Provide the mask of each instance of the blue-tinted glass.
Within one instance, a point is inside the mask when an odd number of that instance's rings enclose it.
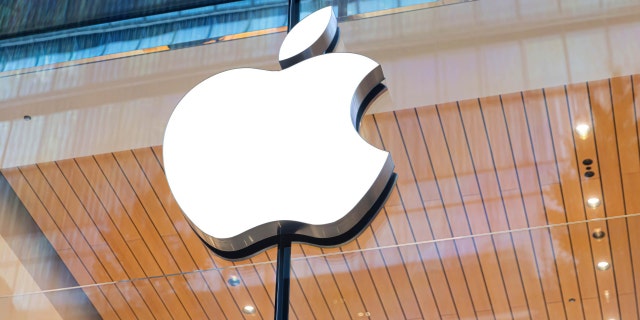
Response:
[[[277,0],[254,0],[253,3],[254,5],[258,5],[277,4],[284,6],[286,9],[287,1]]]
[[[67,38],[65,39],[61,39],[50,41],[45,42],[40,44],[38,62],[37,60],[37,65],[45,65],[68,61],[71,56],[71,50],[73,47],[73,43]]]
[[[248,1],[238,1],[236,2],[231,2],[223,4],[216,5],[214,6],[216,10],[217,11],[221,11],[237,9],[243,8],[245,9],[249,7],[250,7],[250,2]]]
[[[334,1],[326,0],[307,0],[305,1],[301,1],[300,6],[300,19],[303,19],[310,14],[324,7],[334,5],[334,14],[337,14],[337,8],[334,3]]]
[[[107,39],[106,35],[101,33],[91,34],[83,36],[77,36],[73,38],[74,44],[74,48],[72,52],[71,60],[75,60],[82,59],[99,56],[103,54],[105,50],[105,46]]]
[[[398,7],[398,1],[390,1],[368,0],[359,0],[359,13],[366,13],[393,8]]]
[[[154,47],[171,44],[174,37],[175,32],[172,30],[174,26],[173,24],[165,25],[159,25],[147,27],[140,31],[142,39],[141,40],[138,49],[152,48]]]
[[[212,23],[211,25],[212,18],[198,18],[200,19],[189,20],[181,22],[176,23],[175,28],[177,30],[175,36],[171,44],[178,44],[207,39],[211,33]]]
[[[12,59],[14,49],[9,47],[0,47],[0,71],[9,71],[6,68],[8,64]]]
[[[235,34],[245,32],[249,30],[250,21],[246,12],[238,12],[238,13],[223,15],[215,18],[210,38],[214,38],[232,34]]]
[[[277,7],[272,9],[261,10],[254,13],[251,21],[250,30],[259,30],[277,27],[282,26],[286,24],[287,11],[287,7],[283,7],[279,8]]]
[[[62,62],[167,45],[173,49],[203,43],[208,40],[235,34],[284,26],[287,22],[287,0],[248,0],[227,3],[223,4],[113,22],[54,32],[43,35],[36,35],[0,41],[0,70],[4,71]],[[325,6],[333,5],[336,16],[340,17],[423,3],[433,2],[438,0],[302,0],[301,5],[301,18]],[[109,5],[124,7],[134,10],[139,6],[136,1],[114,1]],[[95,6],[89,3],[82,10],[92,10]],[[339,4],[348,7],[338,9]]]
[[[138,29],[128,29],[124,30],[111,32],[107,35],[106,43],[106,47],[104,53],[105,55],[110,54],[131,51],[138,49],[142,32]]]
[[[400,0],[400,5],[401,7],[406,6],[416,5],[419,4],[435,2],[440,1],[438,0]]]
[[[8,48],[8,60],[5,66],[4,71],[16,70],[17,69],[29,68],[35,66],[37,61],[36,50],[35,46],[31,44]]]

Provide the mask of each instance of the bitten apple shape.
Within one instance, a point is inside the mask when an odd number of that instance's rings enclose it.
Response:
[[[319,55],[335,43],[335,18],[330,8],[325,8],[311,15],[296,27],[314,29],[308,25],[315,19],[322,21],[323,27],[312,39],[325,38],[320,41],[310,41],[288,57],[296,56],[279,72],[244,68],[222,72],[207,79],[188,92],[175,109],[167,126],[164,143],[164,159],[166,174],[173,194],[196,232],[217,254],[230,259],[245,258],[277,243],[279,237],[319,245],[338,245],[356,236],[378,212],[395,182],[393,163],[389,154],[370,145],[361,138],[357,131],[360,117],[370,101],[382,88],[383,73],[378,63],[363,56],[347,53],[331,53]],[[315,47],[325,47],[321,52],[309,52],[309,47]],[[295,28],[288,36],[300,37]],[[323,21],[329,14],[332,21]]]

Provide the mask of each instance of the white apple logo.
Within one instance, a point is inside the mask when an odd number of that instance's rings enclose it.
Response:
[[[394,184],[393,163],[389,154],[370,145],[359,136],[356,129],[367,105],[384,87],[380,84],[384,78],[379,64],[363,56],[346,53],[322,54],[333,46],[337,35],[337,23],[331,8],[327,7],[316,12],[300,22],[287,36],[281,48],[280,60],[285,70],[269,71],[245,68],[222,72],[207,79],[188,92],[175,109],[168,123],[164,140],[164,159],[166,174],[173,194],[196,232],[217,254],[230,259],[245,258],[276,244],[278,237],[319,245],[339,245],[356,236],[370,221],[382,206]]]

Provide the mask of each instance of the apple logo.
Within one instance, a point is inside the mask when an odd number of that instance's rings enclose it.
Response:
[[[166,175],[173,194],[195,231],[214,252],[227,259],[246,258],[276,244],[280,238],[323,246],[333,246],[347,242],[360,233],[377,214],[392,189],[396,179],[390,154],[372,146],[362,139],[357,131],[361,117],[369,103],[385,88],[381,83],[384,78],[380,65],[367,57],[348,53],[328,53],[336,46],[338,34],[337,21],[330,6],[316,12],[304,19],[287,35],[280,49],[279,58],[283,71],[272,71],[244,68],[219,73],[203,81],[188,92],[178,104],[169,121],[165,132],[163,153]]]

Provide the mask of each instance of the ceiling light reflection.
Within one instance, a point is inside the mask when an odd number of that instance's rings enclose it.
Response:
[[[587,200],[587,205],[592,208],[596,208],[597,207],[601,204],[601,200],[599,198],[595,197],[592,197]]]
[[[581,139],[586,139],[589,134],[591,129],[589,125],[585,124],[580,124],[576,126],[575,130],[578,135]]]
[[[246,314],[254,314],[256,311],[255,307],[254,307],[250,305],[247,305],[243,307],[242,311]]]
[[[609,263],[606,261],[601,261],[597,263],[597,269],[603,271],[608,270],[610,267],[610,263]]]

